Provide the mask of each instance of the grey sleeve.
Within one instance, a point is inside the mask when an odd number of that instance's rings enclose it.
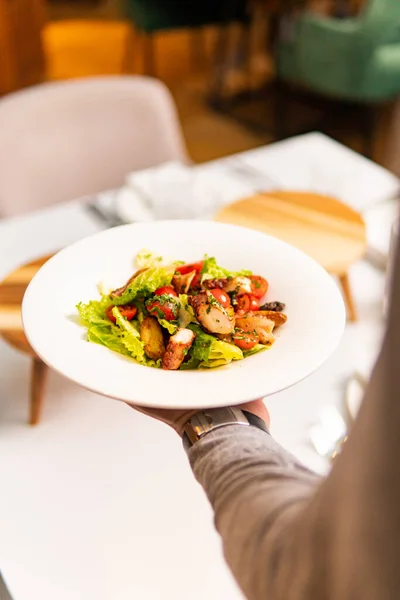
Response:
[[[196,443],[188,453],[195,476],[204,488],[214,509],[216,526],[222,538],[225,557],[248,600],[398,600],[400,592],[400,472],[399,467],[400,445],[400,257],[398,252],[390,314],[384,344],[356,422],[343,451],[326,480],[320,480],[302,466],[267,434],[253,427],[229,426],[212,432]]]
[[[280,542],[286,535],[290,535],[290,523],[299,513],[319,482],[319,478],[301,465],[268,434],[256,428],[233,425],[215,431],[206,436],[189,451],[189,458],[196,477],[203,486],[214,509],[216,526],[223,539],[225,557],[247,598],[256,600],[276,597],[271,595],[271,581],[274,577],[274,566],[280,550]]]

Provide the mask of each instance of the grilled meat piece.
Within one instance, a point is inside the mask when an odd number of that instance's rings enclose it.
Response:
[[[227,278],[222,278],[218,279],[207,279],[202,282],[202,286],[207,289],[211,290],[212,289],[223,289],[226,284],[227,284],[228,280]]]
[[[237,276],[239,277],[229,278],[223,288],[224,291],[228,293],[233,293],[238,295],[249,294],[252,292],[251,281],[249,277],[241,276]]]
[[[264,315],[260,314],[257,312],[249,312],[244,315],[236,318],[236,326],[246,332],[258,334],[261,344],[273,343],[275,339],[272,333],[274,328],[274,322]]]
[[[209,291],[207,291],[196,296],[189,297],[189,301],[195,312],[196,318],[200,323],[208,332],[216,334],[229,334],[234,331],[235,323],[233,310],[232,308],[228,309],[223,308]]]
[[[274,322],[275,327],[278,327],[286,323],[287,319],[287,315],[281,312],[272,311],[264,310],[260,310],[253,313],[262,315],[266,317],[270,320]]]
[[[239,276],[237,277],[233,277],[214,279],[210,279],[203,281],[202,285],[207,289],[223,289],[227,293],[239,295],[246,294],[251,294],[251,282],[250,278],[243,276]]]
[[[180,328],[174,335],[170,337],[167,347],[162,360],[162,368],[166,370],[177,370],[184,360],[196,337],[194,332],[185,328]]]

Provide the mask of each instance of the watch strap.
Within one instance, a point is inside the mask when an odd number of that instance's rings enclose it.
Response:
[[[260,429],[269,434],[270,433],[268,428],[265,422],[259,417],[253,413],[243,410],[243,413],[246,417],[251,425],[256,427]]]
[[[240,409],[236,407],[224,407],[200,411],[192,416],[188,421],[184,427],[183,444],[186,450],[187,450],[208,433],[216,429],[232,425],[247,426],[253,426],[258,428],[267,433],[270,433],[265,423],[261,418],[254,414]]]

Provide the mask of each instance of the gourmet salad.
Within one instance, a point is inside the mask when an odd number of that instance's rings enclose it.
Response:
[[[77,309],[87,329],[88,340],[105,346],[111,350],[133,358],[140,364],[168,370],[210,368],[221,366],[264,350],[274,343],[274,330],[286,322],[285,305],[280,302],[261,303],[269,287],[266,279],[249,271],[231,272],[218,265],[215,258],[206,256],[199,262],[188,264],[181,262],[167,263],[147,250],[142,250],[136,258],[138,269],[125,285],[117,289],[103,293],[101,299],[78,304]]]

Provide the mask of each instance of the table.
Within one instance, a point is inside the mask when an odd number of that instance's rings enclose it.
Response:
[[[259,230],[270,235],[275,235],[284,241],[294,245],[312,257],[331,274],[338,276],[350,321],[356,321],[356,310],[349,280],[349,271],[352,264],[364,255],[366,247],[366,229],[364,221],[360,214],[336,199],[308,192],[278,191],[259,193],[226,206],[216,214],[217,221],[240,225]]]
[[[219,539],[213,528],[211,511],[202,491],[194,481],[177,436],[165,426],[135,412],[124,404],[95,395],[53,373],[49,376],[45,417],[41,426],[33,429],[26,427],[28,359],[0,340],[0,478],[2,490],[0,498],[0,569],[14,600],[129,600],[133,598],[173,600],[239,600],[243,597],[224,563]],[[310,467],[322,473],[328,468],[327,462],[314,453],[308,438],[308,429],[317,420],[320,409],[329,403],[341,407],[345,383],[355,367],[368,370],[378,348],[382,332],[381,307],[384,275],[365,262],[359,262],[352,271],[356,301],[359,308],[359,321],[347,327],[339,348],[317,372],[296,386],[269,399],[273,436]],[[52,252],[100,229],[99,224],[76,201],[31,214],[0,222],[0,280],[23,262]],[[201,586],[192,587],[200,572]],[[260,158],[259,150],[249,157]]]

